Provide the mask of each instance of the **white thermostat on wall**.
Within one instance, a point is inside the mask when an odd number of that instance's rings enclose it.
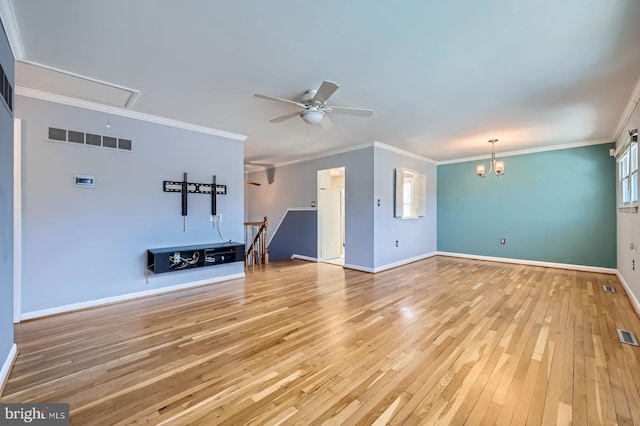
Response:
[[[77,187],[91,187],[91,188],[95,187],[95,176],[85,175],[80,175],[76,174],[75,176],[74,174],[74,186]]]

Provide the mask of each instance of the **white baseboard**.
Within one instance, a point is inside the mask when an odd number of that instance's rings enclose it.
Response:
[[[0,371],[0,396],[2,396],[6,383],[8,380],[9,374],[11,370],[17,356],[17,345],[14,343],[11,348],[4,363],[3,363],[2,367]]]
[[[435,252],[432,252],[426,254],[417,256],[410,258],[405,259],[377,267],[372,268],[349,264],[344,264],[343,267],[347,269],[351,269],[369,273],[376,273],[408,264],[435,256],[439,253]]]
[[[313,262],[318,262],[320,261],[316,258],[302,255],[294,254],[289,258],[292,259],[296,259],[308,261]]]
[[[549,262],[530,260],[485,256],[470,254],[437,251],[437,255],[462,258],[499,262],[506,263],[511,263],[534,266],[539,266],[552,268],[574,270],[592,272],[610,274],[616,274],[618,269],[590,266],[569,264]]]
[[[350,269],[351,269],[364,272],[373,273],[375,272],[373,268],[365,267],[357,265],[345,264],[344,263],[343,268]]]
[[[186,289],[215,283],[245,277],[245,272],[241,273],[228,275],[171,286],[153,289],[145,291],[132,293],[82,302],[36,311],[28,312],[21,315],[21,320],[27,320],[69,312],[124,301]]]
[[[616,273],[617,277],[621,283],[625,290],[637,315],[640,317],[640,303],[631,289],[622,276],[618,270]]]
[[[436,256],[439,253],[435,252],[429,253],[402,260],[381,266],[373,268],[374,273],[383,271],[401,266],[418,261],[432,257]]]

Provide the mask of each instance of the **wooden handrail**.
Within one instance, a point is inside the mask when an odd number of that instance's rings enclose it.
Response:
[[[268,264],[268,246],[267,235],[268,221],[266,216],[263,222],[245,222],[245,244],[249,244],[245,254],[245,265]],[[247,231],[251,231],[249,236]],[[258,228],[256,233],[256,227]]]

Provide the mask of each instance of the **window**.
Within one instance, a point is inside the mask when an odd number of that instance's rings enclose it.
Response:
[[[633,141],[618,159],[618,177],[620,192],[620,207],[627,207],[636,206],[638,202],[638,149],[637,142]]]
[[[409,173],[405,172],[403,178],[403,217],[416,217],[416,204],[415,202],[416,198],[414,193],[416,186],[414,182],[414,177]]]
[[[426,177],[417,172],[402,168],[396,170],[396,187],[395,210],[395,217],[404,218],[417,218],[426,215]]]

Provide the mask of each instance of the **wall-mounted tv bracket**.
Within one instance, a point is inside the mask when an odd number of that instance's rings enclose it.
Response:
[[[216,191],[211,191],[211,215],[214,216],[217,214],[217,200],[216,198],[217,194],[217,190],[216,177],[217,176],[213,175],[212,186],[214,188],[216,188]],[[225,194],[226,192],[226,186],[225,188]]]
[[[183,231],[186,231],[186,218],[188,210],[187,203],[187,193],[204,194],[211,194],[211,214],[216,215],[217,204],[216,199],[217,195],[226,195],[227,191],[227,185],[218,185],[216,182],[216,177],[214,174],[212,184],[187,182],[187,173],[183,173],[183,181],[179,182],[173,181],[163,181],[163,192],[180,192],[182,196]]]

